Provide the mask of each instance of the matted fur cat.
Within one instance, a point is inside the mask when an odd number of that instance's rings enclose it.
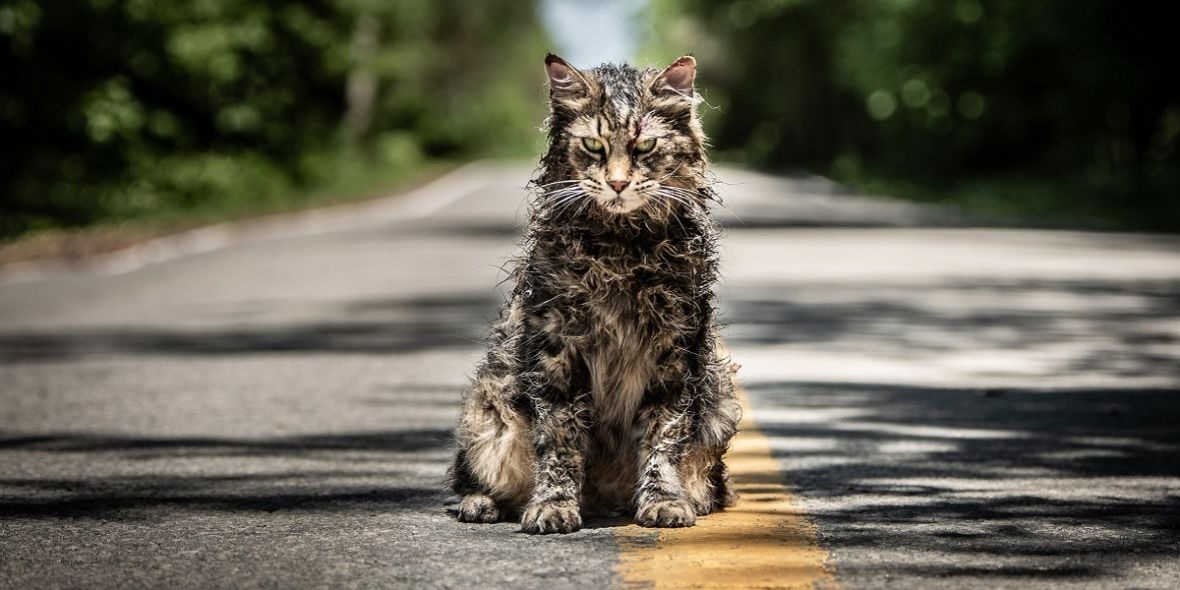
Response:
[[[684,56],[662,71],[609,64],[581,72],[554,54],[545,59],[549,80],[551,114],[548,120],[548,147],[533,183],[536,190],[521,254],[511,274],[516,282],[468,393],[456,435],[458,450],[449,478],[454,491],[462,497],[457,516],[465,522],[494,522],[520,516],[522,530],[529,533],[568,533],[581,528],[583,513],[629,511],[641,526],[682,527],[734,501],[724,457],[740,416],[728,362],[719,353],[714,309],[718,231],[706,207],[715,197],[706,178],[705,138],[696,111],[695,58]]]

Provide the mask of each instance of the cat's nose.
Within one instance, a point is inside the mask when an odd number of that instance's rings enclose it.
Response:
[[[629,184],[629,181],[623,180],[616,181],[608,181],[608,185],[617,193],[621,193]]]

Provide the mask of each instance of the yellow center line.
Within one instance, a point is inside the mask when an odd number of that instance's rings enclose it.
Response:
[[[769,439],[758,430],[746,394],[740,391],[744,414],[740,430],[726,456],[734,486],[741,495],[736,505],[721,512],[699,518],[695,526],[686,528],[648,529],[633,524],[620,528],[618,536],[622,551],[618,570],[626,588],[702,588],[838,588],[834,576],[825,566],[830,556],[818,541],[816,529],[805,517],[783,482],[776,461],[771,457]]]

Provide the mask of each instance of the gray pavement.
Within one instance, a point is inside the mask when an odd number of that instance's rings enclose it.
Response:
[[[575,535],[539,538],[518,534],[512,524],[481,526],[454,522],[442,483],[459,396],[496,308],[531,165],[475,164],[409,195],[250,227],[222,226],[73,266],[45,265],[0,269],[0,587],[228,587],[585,588],[613,586],[619,551],[610,522],[595,522]],[[941,210],[857,197],[819,179],[784,179],[722,168],[727,234],[722,299],[728,334],[759,423],[830,552],[838,581],[846,588],[1180,588],[1180,239],[1162,236],[952,228],[964,221]]]

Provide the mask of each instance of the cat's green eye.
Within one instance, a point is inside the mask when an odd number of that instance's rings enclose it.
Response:
[[[656,144],[656,138],[649,138],[637,143],[634,148],[634,152],[641,154],[651,152],[654,148]]]
[[[587,138],[582,138],[582,143],[585,148],[586,149],[591,152],[600,154],[605,152],[605,147],[602,142],[594,138],[585,137]]]

